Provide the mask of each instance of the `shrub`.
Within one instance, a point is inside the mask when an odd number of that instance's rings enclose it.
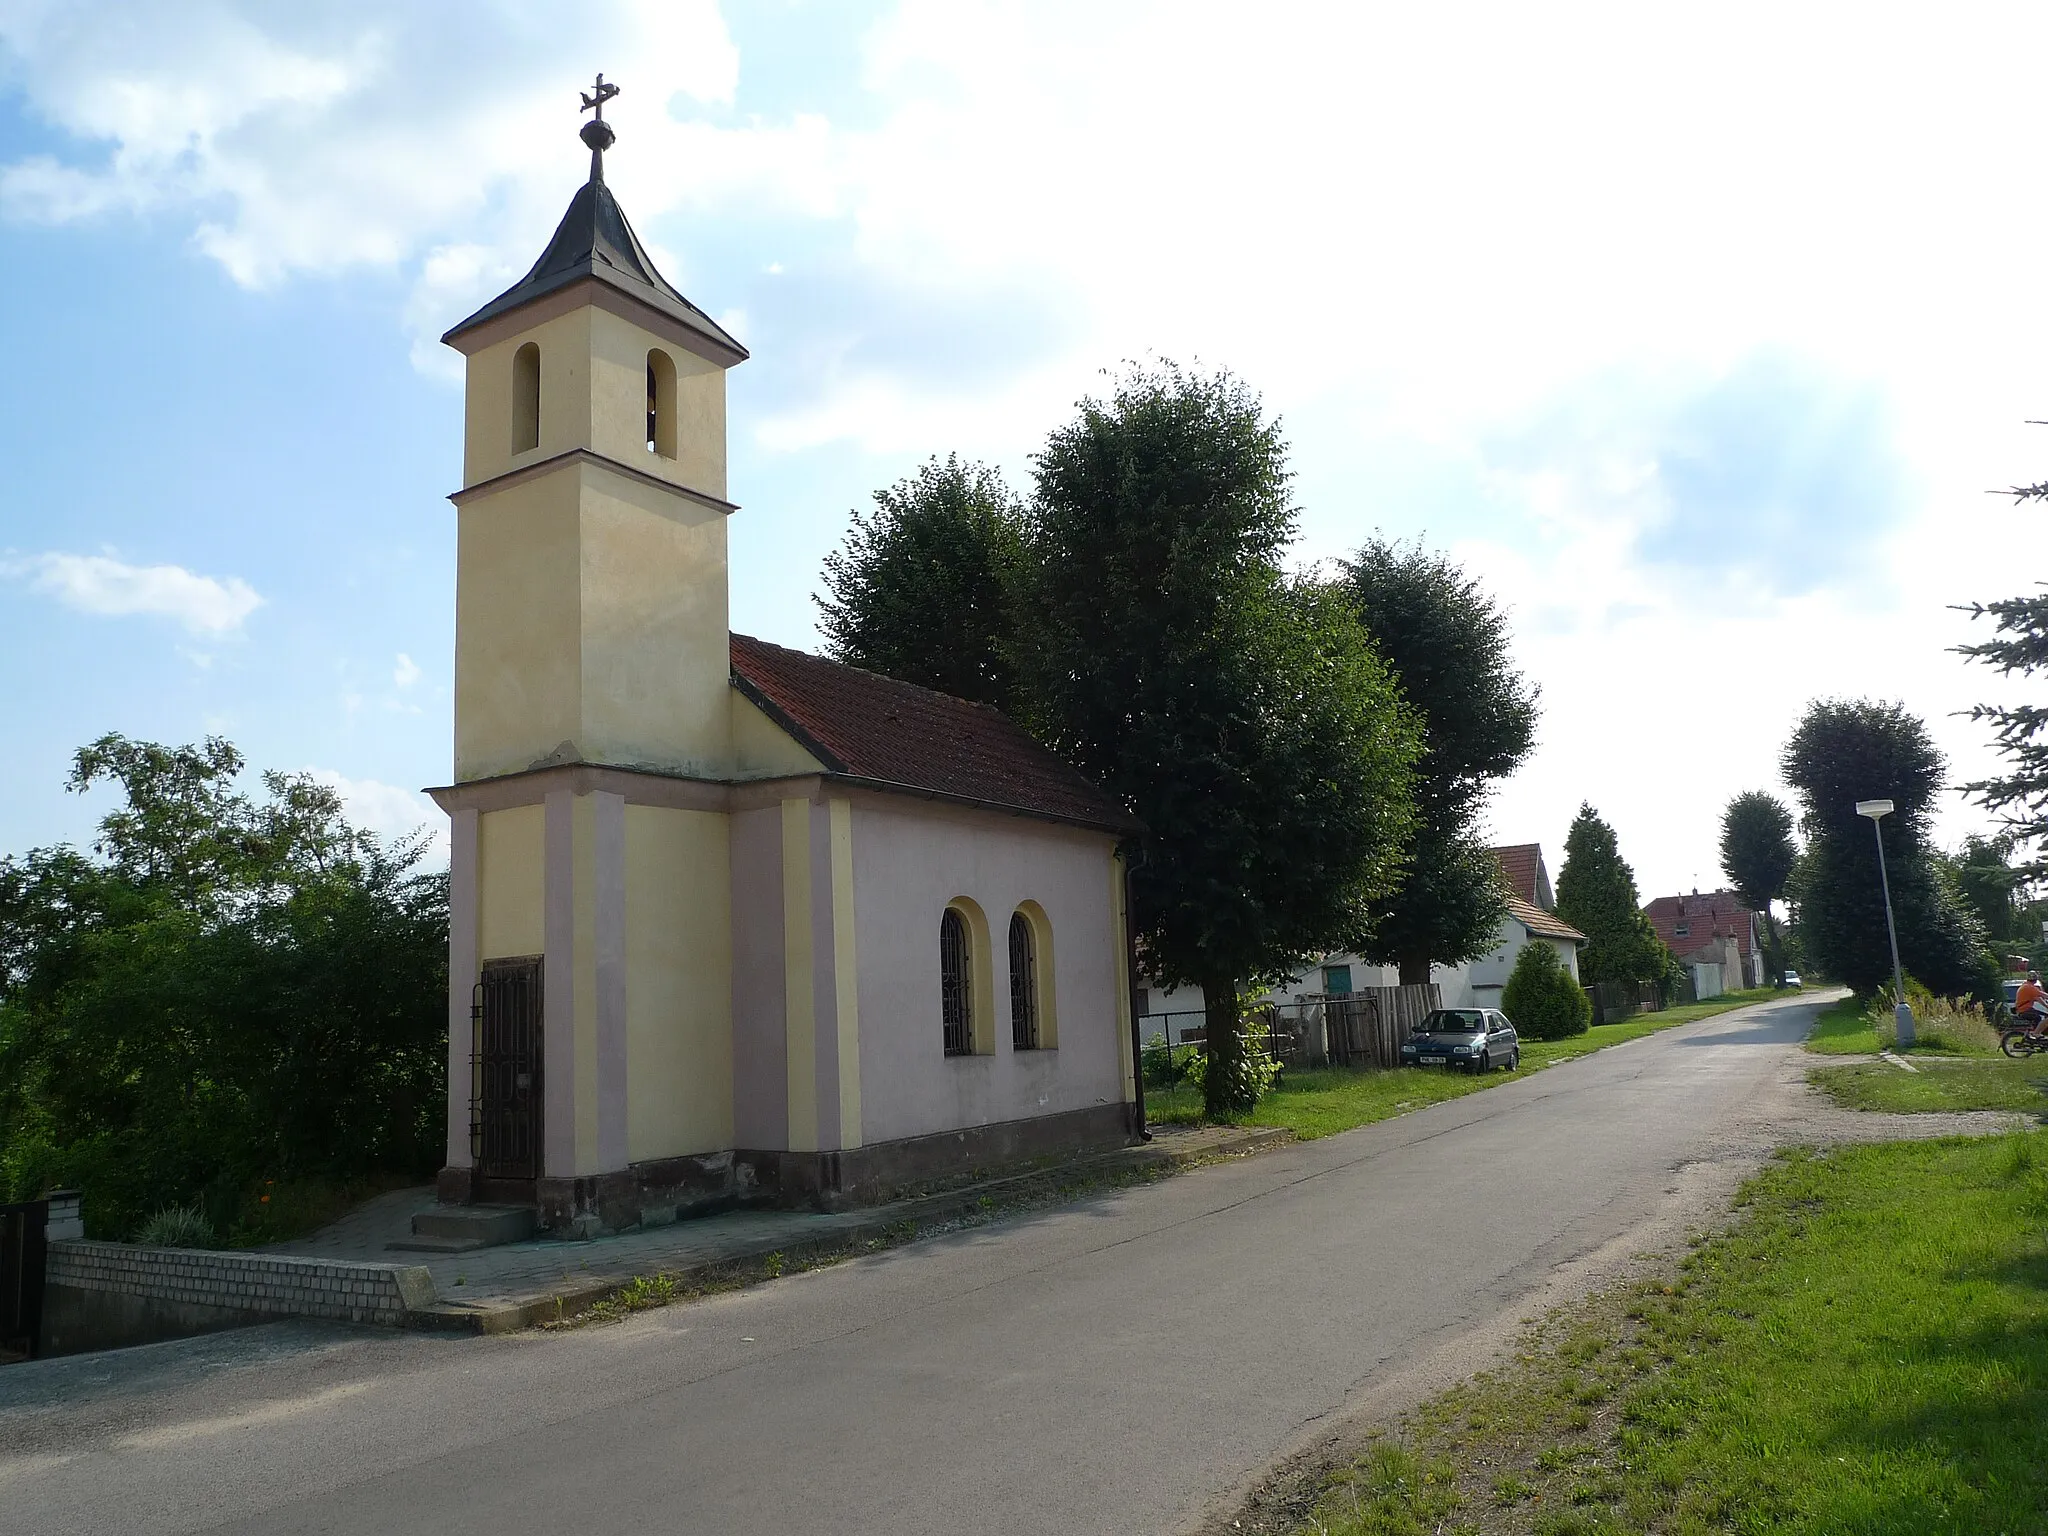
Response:
[[[1573,978],[1556,951],[1547,943],[1534,939],[1523,946],[1503,993],[1501,1006],[1519,1034],[1535,1040],[1556,1040],[1585,1033],[1591,1025],[1591,1001],[1577,981]]]
[[[1906,979],[1907,996],[1915,1017],[1916,1048],[1967,1055],[1994,1055],[1999,1053],[2001,1036],[1980,1005],[1963,998],[1948,999],[1935,996],[1909,975]],[[1881,987],[1866,1009],[1866,1016],[1883,1049],[1892,1049],[1897,1041],[1892,988]]]
[[[135,1234],[135,1242],[143,1246],[184,1248],[206,1248],[214,1241],[212,1229],[201,1207],[195,1203],[190,1205],[163,1207],[142,1223]]]
[[[1248,1113],[1271,1088],[1281,1074],[1282,1064],[1266,1051],[1262,1043],[1248,1033],[1241,1050],[1234,1079],[1217,1085],[1210,1085],[1209,1078],[1214,1067],[1205,1052],[1192,1052],[1183,1067],[1187,1080],[1204,1086],[1208,1097],[1234,1106],[1239,1114]]]

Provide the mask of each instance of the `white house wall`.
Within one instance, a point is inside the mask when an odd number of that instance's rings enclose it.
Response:
[[[1115,940],[1113,838],[1051,823],[921,803],[897,810],[884,795],[854,801],[852,844],[853,877],[859,938],[858,999],[864,1141],[875,1142],[1117,1103],[1124,1101],[1120,1009],[1125,961]],[[988,924],[991,973],[993,1051],[949,1058],[943,1049],[938,935],[947,904],[964,897],[978,905]],[[1052,931],[1057,1045],[1051,1049],[1017,1052],[1011,1046],[1007,935],[1011,914],[1026,900],[1040,904]]]

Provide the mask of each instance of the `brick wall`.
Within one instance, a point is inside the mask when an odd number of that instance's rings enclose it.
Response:
[[[410,1310],[432,1305],[438,1297],[429,1272],[422,1266],[357,1263],[272,1254],[155,1248],[80,1239],[50,1243],[46,1274],[48,1284],[145,1298],[153,1301],[230,1309],[244,1312],[401,1326]]]

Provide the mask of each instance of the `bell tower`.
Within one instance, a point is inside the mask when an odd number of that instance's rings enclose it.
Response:
[[[443,1198],[533,1204],[553,1229],[593,1221],[593,1201],[632,1164],[732,1147],[729,840],[721,786],[734,770],[734,713],[728,625],[725,372],[748,352],[659,274],[605,181],[604,155],[616,139],[602,107],[618,91],[601,77],[584,99],[590,171],[532,270],[443,336],[466,360],[465,443],[458,516],[453,783],[432,792],[451,818],[449,1125]]]
[[[451,498],[459,509],[454,775],[457,784],[561,764],[580,763],[718,777],[731,760],[727,604],[725,370],[748,357],[742,346],[659,275],[604,179],[603,154],[616,140],[602,107],[618,91],[600,77],[581,136],[591,150],[590,171],[540,258],[522,280],[449,330],[442,339],[467,357],[463,487]]]

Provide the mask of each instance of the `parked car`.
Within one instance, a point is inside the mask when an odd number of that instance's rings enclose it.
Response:
[[[1784,987],[1791,989],[1799,989],[1803,984],[1797,971],[1787,970],[1783,973],[1782,982]]]
[[[1512,1023],[1497,1010],[1472,1008],[1435,1010],[1424,1018],[1400,1051],[1403,1065],[1460,1067],[1471,1072],[1485,1072],[1500,1064],[1512,1071],[1519,1068],[1519,1039]]]

